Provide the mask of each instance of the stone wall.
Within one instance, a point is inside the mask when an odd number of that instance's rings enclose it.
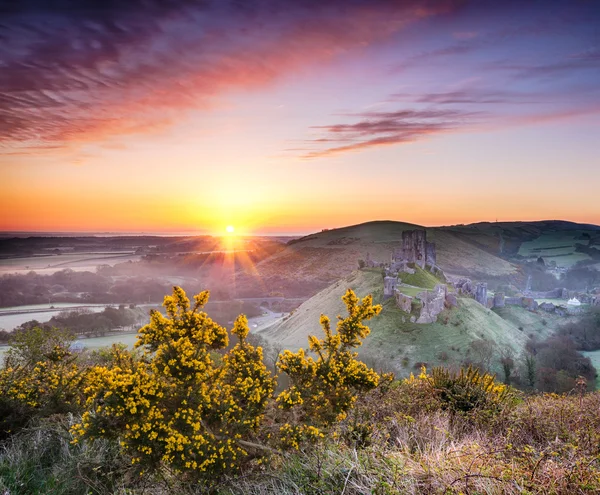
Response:
[[[413,297],[407,295],[397,290],[395,294],[397,307],[403,311],[409,313],[412,311],[412,307]]]
[[[544,302],[539,305],[539,309],[549,313],[553,313],[554,312],[556,308],[554,304],[548,302]]]
[[[499,307],[504,307],[505,305],[505,296],[504,292],[497,292],[494,294],[493,305],[494,308]]]
[[[547,299],[567,299],[569,295],[567,290],[563,288],[557,288],[550,291],[527,291],[526,294],[529,297],[537,298],[542,299],[546,298]]]
[[[473,289],[472,282],[470,279],[466,278],[459,278],[454,284],[454,285],[457,290],[459,294],[468,295],[472,295],[473,293]]]
[[[398,281],[397,277],[386,276],[384,279],[384,299],[386,299],[390,298],[394,296]]]
[[[477,302],[486,307],[487,307],[487,283],[478,283],[475,288],[475,298]]]
[[[426,263],[426,234],[425,230],[408,230],[402,232],[402,246],[403,258],[409,262],[413,262],[422,268],[424,268]]]
[[[522,304],[522,298],[520,297],[506,297],[505,300],[505,305],[516,305],[521,306]]]
[[[437,265],[436,260],[437,260],[436,253],[436,247],[435,243],[429,242],[426,241],[426,263],[433,266]]]
[[[458,305],[458,300],[456,295],[451,293],[446,294],[445,302],[446,306],[450,308],[453,307],[457,307]]]
[[[416,296],[422,301],[422,306],[420,315],[416,322],[416,323],[421,324],[432,323],[436,321],[438,316],[445,308],[445,292],[436,290],[432,292],[422,291]]]

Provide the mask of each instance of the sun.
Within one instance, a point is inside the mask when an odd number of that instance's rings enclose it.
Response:
[[[226,232],[232,234],[230,233],[234,233],[235,229],[233,226],[230,225],[226,227]]]

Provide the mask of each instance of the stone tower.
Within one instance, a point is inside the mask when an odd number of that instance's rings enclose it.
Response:
[[[387,299],[392,297],[395,295],[395,291],[397,287],[398,281],[397,277],[386,276],[384,279],[384,299]]]
[[[481,304],[486,307],[487,307],[487,283],[479,283],[476,285],[475,292],[475,299]]]
[[[402,232],[402,245],[404,258],[409,262],[413,262],[422,268],[425,268],[426,258],[426,234],[425,230],[411,230]]]

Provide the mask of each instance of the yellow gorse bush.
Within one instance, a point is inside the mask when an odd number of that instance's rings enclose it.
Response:
[[[18,333],[13,340],[12,345],[5,358],[4,367],[0,371],[0,436],[7,435],[24,426],[31,418],[48,416],[53,414],[77,411],[83,402],[81,390],[85,375],[77,364],[76,356],[69,349],[71,342],[71,336],[60,330],[45,331],[37,327],[24,332]]]
[[[323,428],[345,418],[348,411],[354,404],[357,393],[371,390],[378,385],[381,376],[357,359],[357,353],[351,350],[362,345],[362,341],[371,331],[363,322],[379,314],[382,306],[373,304],[371,295],[360,301],[353,291],[348,290],[342,298],[349,315],[344,318],[338,315],[337,333],[332,332],[329,318],[322,314],[320,322],[325,334],[325,339],[309,336],[309,349],[317,357],[307,356],[303,348],[295,353],[287,350],[281,355],[277,364],[279,370],[286,373],[290,379],[290,386],[277,397],[278,407],[288,413],[290,420],[279,429],[284,444],[297,448],[303,439],[314,440],[324,436]]]
[[[122,446],[143,469],[164,463],[177,471],[186,471],[208,476],[220,473],[238,465],[247,454],[244,443],[255,432],[261,421],[268,401],[274,391],[274,381],[263,362],[262,350],[247,343],[248,326],[246,317],[242,315],[236,320],[232,332],[239,340],[218,365],[210,353],[228,346],[227,330],[211,320],[202,310],[210,294],[206,291],[195,296],[193,308],[183,289],[175,287],[171,296],[165,297],[166,317],[156,311],[152,312],[150,323],[139,331],[137,346],[144,346],[144,352],[141,360],[135,360],[125,351],[120,350],[111,367],[96,367],[91,370],[86,391],[88,411],[83,415],[82,422],[73,428],[77,437],[119,437]]]

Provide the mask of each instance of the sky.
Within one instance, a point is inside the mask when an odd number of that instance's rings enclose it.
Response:
[[[475,222],[560,219],[600,225],[600,1],[384,0],[127,0],[0,0],[0,231],[223,232],[230,225],[239,233],[303,233],[375,220],[398,220],[424,225],[445,225]]]

